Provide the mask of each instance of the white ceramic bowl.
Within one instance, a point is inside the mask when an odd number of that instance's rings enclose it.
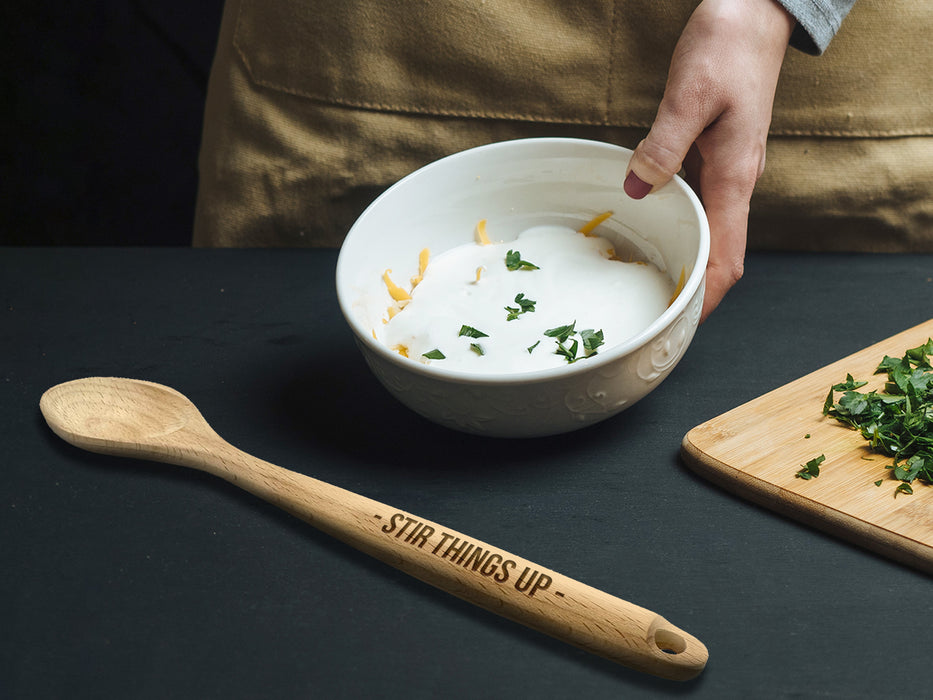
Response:
[[[702,306],[709,241],[708,221],[697,197],[679,177],[639,202],[628,198],[621,189],[631,150],[605,143],[576,139],[534,138],[489,144],[443,158],[405,177],[378,197],[357,220],[342,245],[336,268],[337,293],[341,309],[373,374],[399,401],[426,418],[453,429],[490,436],[523,437],[551,435],[579,429],[615,415],[652,391],[678,363],[695,334]],[[634,249],[677,282],[682,268],[687,272],[684,288],[672,305],[643,332],[584,361],[556,368],[508,375],[482,374],[446,369],[439,362],[424,364],[398,355],[372,336],[391,302],[381,275],[389,268],[397,281],[416,275],[418,252],[428,246],[433,256],[471,241],[478,220],[487,218],[490,229],[507,242],[534,224],[560,224],[577,228],[607,209],[615,213],[597,232],[613,241],[618,251]],[[607,305],[637,303],[631,300],[607,299]]]

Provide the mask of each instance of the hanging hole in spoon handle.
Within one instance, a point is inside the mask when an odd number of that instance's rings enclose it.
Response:
[[[672,680],[689,680],[704,670],[709,654],[701,642],[655,613],[462,534],[374,500],[272,464],[239,450],[215,433],[188,398],[168,387],[138,380],[114,378],[90,378],[63,383],[45,392],[39,406],[53,431],[69,443],[86,450],[183,465],[209,472],[295,515],[324,532],[419,579],[499,615],[636,670]]]
[[[660,624],[668,622],[660,617],[653,623],[650,631],[649,638],[653,640],[659,650],[664,653],[674,655],[684,653],[688,647],[688,643],[680,631],[675,631],[669,627],[664,627]]]

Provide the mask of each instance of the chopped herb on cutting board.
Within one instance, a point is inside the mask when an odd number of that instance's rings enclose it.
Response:
[[[849,373],[845,381],[832,386],[824,404],[823,413],[860,432],[873,451],[892,458],[892,463],[884,467],[890,471],[890,477],[898,481],[894,494],[912,494],[914,482],[933,485],[933,347],[933,337],[924,344],[907,350],[900,359],[885,355],[874,374],[884,373],[888,376],[882,391],[860,391],[868,382],[856,380]],[[818,462],[816,472],[800,477],[807,479],[818,475]],[[881,479],[873,483],[879,486],[883,483]],[[812,462],[804,466],[803,472]]]
[[[818,477],[820,473],[820,465],[825,459],[825,455],[821,455],[814,458],[803,465],[801,465],[801,469],[794,475],[798,478],[801,478],[807,480]]]

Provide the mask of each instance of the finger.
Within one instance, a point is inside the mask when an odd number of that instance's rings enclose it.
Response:
[[[755,177],[739,169],[724,173],[706,165],[701,171],[698,182],[710,227],[710,252],[707,268],[706,289],[701,317],[701,322],[717,307],[729,291],[743,276],[747,239],[749,205]]]
[[[680,169],[688,148],[696,134],[685,137],[691,139],[684,144],[678,141],[673,147],[666,144],[674,143],[658,133],[665,131],[652,128],[647,137],[638,144],[629,163],[623,187],[627,195],[634,199],[642,199],[652,191],[666,184]]]
[[[710,261],[706,273],[706,287],[700,320],[701,324],[719,305],[733,286],[740,280],[744,272],[744,244],[740,255],[733,251],[729,251],[714,263],[712,249]]]
[[[711,112],[713,107],[708,100],[698,96],[692,92],[686,93],[674,84],[669,84],[658,110],[655,120],[648,134],[637,146],[629,163],[623,188],[632,199],[640,199],[669,181],[680,171],[689,150],[699,136],[713,120]]]

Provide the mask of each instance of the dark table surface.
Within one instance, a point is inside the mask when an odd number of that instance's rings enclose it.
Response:
[[[677,696],[696,698],[927,698],[933,591],[929,577],[739,499],[694,475],[678,458],[680,440],[695,424],[933,316],[933,256],[750,254],[745,277],[697,334],[684,360],[654,393],[610,421],[562,437],[514,441],[466,436],[435,426],[399,407],[370,375],[337,308],[333,280],[335,251],[0,248],[0,442],[4,450],[0,488],[0,698],[631,698]],[[664,681],[630,671],[468,605],[332,540],[304,523],[214,477],[188,469],[85,453],[54,437],[37,410],[41,393],[58,382],[89,375],[122,375],[166,383],[188,395],[220,434],[249,453],[436,521],[659,613],[706,643],[711,656],[705,672],[689,683]]]

